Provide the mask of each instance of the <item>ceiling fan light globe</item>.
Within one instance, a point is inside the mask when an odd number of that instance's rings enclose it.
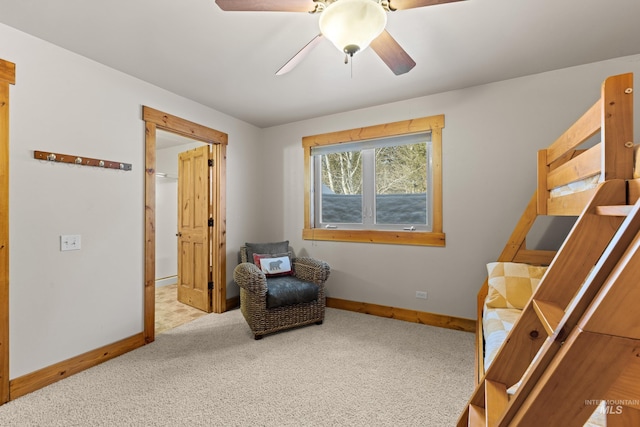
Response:
[[[373,0],[338,0],[328,6],[320,15],[319,24],[321,33],[327,38],[342,52],[350,53],[364,50],[374,39],[380,35],[386,26],[387,18],[386,12],[380,4]],[[354,45],[357,49],[354,52]]]
[[[344,47],[343,52],[344,50],[344,53],[352,57],[356,53],[361,50],[360,49],[359,46],[351,44]]]

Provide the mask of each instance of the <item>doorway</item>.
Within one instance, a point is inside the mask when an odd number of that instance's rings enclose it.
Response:
[[[156,150],[158,131],[164,131],[198,141],[210,144],[215,162],[213,166],[213,184],[211,188],[211,199],[216,201],[211,213],[212,226],[211,237],[212,281],[211,299],[213,312],[220,313],[226,311],[226,192],[226,146],[229,138],[226,134],[157,110],[143,106],[143,119],[145,123],[145,272],[144,299],[144,336],[147,343],[154,341],[155,337],[156,224],[156,169],[157,165]]]
[[[180,197],[179,191],[180,169],[179,157],[195,149],[209,149],[212,145],[163,130],[157,129],[156,134],[156,243],[155,247],[156,255],[155,280],[155,334],[166,331],[190,322],[207,314],[211,310],[194,308],[187,300],[185,304],[179,300],[178,283],[180,269],[179,261],[184,258],[179,257],[179,220],[178,209]]]

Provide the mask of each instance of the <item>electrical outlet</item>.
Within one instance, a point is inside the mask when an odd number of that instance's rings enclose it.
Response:
[[[64,251],[81,250],[81,235],[60,235],[60,250]]]
[[[427,292],[425,291],[416,291],[416,298],[421,299],[427,299]]]

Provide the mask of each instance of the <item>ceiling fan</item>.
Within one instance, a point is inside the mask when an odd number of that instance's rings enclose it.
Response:
[[[461,1],[463,0],[214,0],[223,11],[260,11],[305,12],[320,15],[319,24],[321,32],[306,45],[275,73],[279,76],[290,71],[303,60],[310,51],[326,36],[339,50],[345,53],[345,63],[356,53],[363,50],[370,45],[375,52],[396,75],[407,73],[417,64],[388,32],[385,28],[387,20],[387,12]]]

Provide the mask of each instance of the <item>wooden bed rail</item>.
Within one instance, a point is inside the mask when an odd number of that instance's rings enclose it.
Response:
[[[542,215],[579,215],[592,196],[595,189],[550,199],[550,190],[557,187],[600,173],[600,182],[615,179],[632,179],[633,172],[633,73],[628,73],[607,78],[602,86],[600,99],[594,104],[550,146],[538,152],[538,189],[537,212]],[[577,149],[600,131],[601,135],[601,142],[586,150]]]

